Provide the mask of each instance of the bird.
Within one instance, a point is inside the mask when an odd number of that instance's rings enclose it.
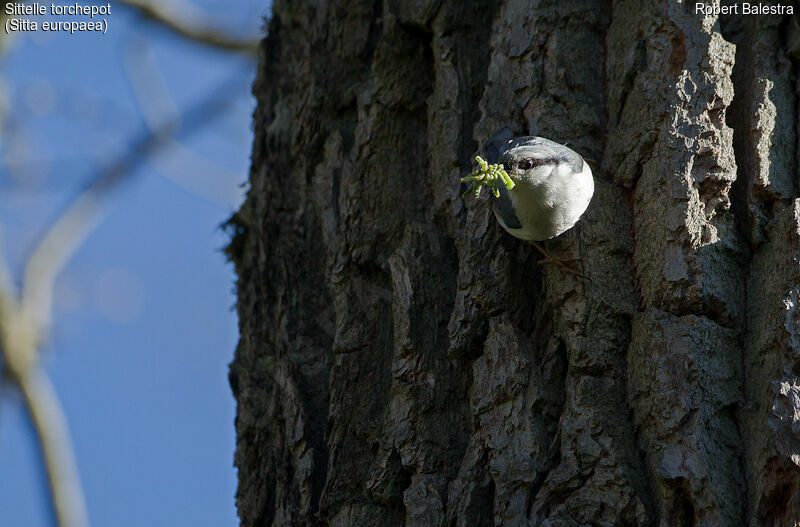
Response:
[[[493,209],[497,220],[508,233],[535,246],[547,258],[539,263],[553,263],[559,267],[580,276],[561,260],[550,255],[538,242],[554,238],[567,231],[575,225],[587,209],[594,193],[594,180],[589,163],[580,155],[568,147],[543,137],[527,136],[514,138],[510,128],[504,127],[491,138],[484,147],[490,164],[501,164],[515,185],[510,190],[503,185],[498,185],[499,195],[494,201]]]

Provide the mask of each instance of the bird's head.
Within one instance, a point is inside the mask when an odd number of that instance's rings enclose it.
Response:
[[[509,176],[516,184],[522,187],[518,190],[546,185],[551,178],[571,173],[580,173],[583,167],[583,161],[580,156],[570,149],[552,141],[539,137],[525,137],[511,141],[506,150],[500,155],[498,162],[502,164]]]

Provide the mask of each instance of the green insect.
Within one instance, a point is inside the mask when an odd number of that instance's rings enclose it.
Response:
[[[498,186],[498,182],[503,182],[510,191],[515,185],[501,164],[494,164],[490,165],[483,159],[479,155],[474,158],[480,167],[469,175],[461,179],[461,181],[470,184],[467,190],[461,197],[465,197],[473,191],[475,199],[479,197],[481,189],[485,185],[491,190],[495,197],[499,197],[500,194]]]

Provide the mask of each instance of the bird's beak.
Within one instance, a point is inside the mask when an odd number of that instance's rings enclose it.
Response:
[[[517,181],[517,174],[505,164],[503,163],[499,163],[502,165],[503,169],[508,175],[516,184]]]

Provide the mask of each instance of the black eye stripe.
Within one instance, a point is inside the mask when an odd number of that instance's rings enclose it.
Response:
[[[507,170],[517,169],[521,161],[530,159],[534,166],[546,165],[567,166],[572,172],[579,173],[584,169],[584,163],[581,157],[568,147],[544,138],[528,136],[515,139],[498,148],[499,158],[505,161]],[[529,169],[518,168],[523,171]]]
[[[540,166],[554,164],[554,165],[559,163],[559,159],[551,157],[549,158],[527,158],[523,159],[517,163],[517,167],[522,170],[527,170],[537,166]]]

